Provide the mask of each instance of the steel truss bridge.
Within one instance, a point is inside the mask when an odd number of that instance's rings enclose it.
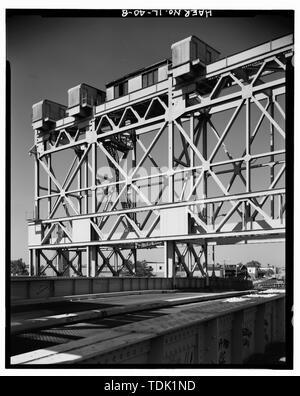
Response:
[[[191,62],[189,72],[180,76],[176,67],[169,67],[167,80],[138,93],[130,93],[121,98],[106,102],[95,107],[93,113],[85,117],[67,117],[57,122],[51,131],[43,135],[35,129],[35,144],[31,151],[35,161],[34,217],[28,222],[29,232],[30,275],[42,275],[50,267],[57,276],[70,275],[96,277],[108,272],[117,277],[126,271],[134,276],[134,267],[129,263],[136,260],[137,250],[164,245],[164,273],[166,277],[174,277],[177,262],[190,278],[197,271],[207,277],[208,251],[218,245],[285,240],[285,134],[293,131],[287,130],[286,113],[288,105],[287,81],[293,70],[293,34],[272,41],[204,66]]]

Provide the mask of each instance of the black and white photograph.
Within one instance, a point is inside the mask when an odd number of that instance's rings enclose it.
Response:
[[[294,9],[151,9],[140,9],[65,9],[7,8],[5,12],[6,94],[6,368],[20,373],[26,369],[117,369],[121,374],[123,369],[155,369],[212,369],[217,372],[222,369],[293,370],[293,319],[294,261],[293,257],[294,103]],[[104,390],[136,392],[146,386],[150,391],[171,390],[196,390],[197,384],[187,381],[175,382],[150,381],[146,384],[120,383],[111,380]]]

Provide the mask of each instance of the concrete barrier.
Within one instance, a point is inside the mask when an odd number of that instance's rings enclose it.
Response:
[[[125,291],[148,290],[168,290],[177,289],[182,290],[186,289],[193,290],[201,290],[205,291],[210,290],[248,290],[252,288],[252,283],[249,281],[240,281],[236,279],[210,278],[208,286],[205,278],[175,278],[175,280],[168,278],[120,278],[116,277],[106,278],[85,278],[78,277],[74,278],[62,277],[13,277],[11,280],[11,298],[12,302],[27,300],[42,299],[47,299],[55,297],[75,295],[115,292]]]
[[[73,341],[68,343],[15,356],[11,358],[11,365],[80,364],[94,364],[98,367],[114,364],[165,364],[173,366],[185,364],[216,364],[221,365],[246,363],[250,357],[257,353],[263,353],[269,345],[279,342],[285,342],[285,334],[284,330],[285,314],[284,309],[285,294],[272,292],[271,294],[251,294],[241,297],[228,298],[191,307],[175,313],[166,315],[162,321],[160,317],[154,318],[121,326],[81,340]]]

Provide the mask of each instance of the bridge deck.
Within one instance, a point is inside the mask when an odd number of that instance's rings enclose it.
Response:
[[[196,296],[173,296],[167,301],[170,305],[151,307],[151,303],[139,312],[127,312],[111,317],[88,319],[77,323],[20,334],[12,337],[11,364],[31,364],[108,363],[151,363],[172,362],[172,354],[180,355],[184,352],[184,363],[208,361],[212,358],[218,363],[244,360],[256,353],[262,353],[269,344],[284,341],[284,331],[282,325],[282,314],[284,294],[275,290],[267,292],[248,294],[242,297],[224,297],[216,301],[206,301],[197,300]],[[226,345],[221,345],[226,338]],[[265,336],[261,337],[261,329]],[[170,353],[170,348],[175,350]]]
[[[30,331],[71,323],[77,323],[81,320],[97,319],[103,317],[115,315],[119,313],[135,312],[147,309],[173,306],[180,304],[185,304],[222,298],[225,296],[229,297],[238,296],[246,293],[244,292],[198,293],[193,292],[177,293],[171,294],[158,292],[154,294],[126,295],[125,299],[123,293],[116,293],[110,297],[102,297],[98,298],[92,295],[88,298],[73,300],[71,296],[68,300],[60,302],[39,304],[35,305],[17,306],[13,307],[11,318],[11,333],[15,334],[26,331]]]

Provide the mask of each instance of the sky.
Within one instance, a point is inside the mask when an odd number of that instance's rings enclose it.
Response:
[[[6,29],[7,58],[11,68],[11,236],[11,258],[22,258],[28,263],[26,216],[33,211],[33,159],[27,154],[33,143],[33,131],[31,125],[31,105],[45,98],[66,104],[68,89],[82,82],[104,89],[106,83],[133,71],[171,56],[170,49],[172,43],[194,34],[221,52],[222,56],[226,56],[292,32],[293,27],[290,20],[280,15],[248,17],[222,18],[122,18],[94,17],[68,18],[64,17],[44,18],[37,16],[26,15],[7,18]],[[257,245],[228,247],[218,247],[216,260],[220,261],[245,262],[254,259],[266,264],[282,265],[284,261],[284,244]],[[161,256],[158,252],[150,251],[154,258]]]

